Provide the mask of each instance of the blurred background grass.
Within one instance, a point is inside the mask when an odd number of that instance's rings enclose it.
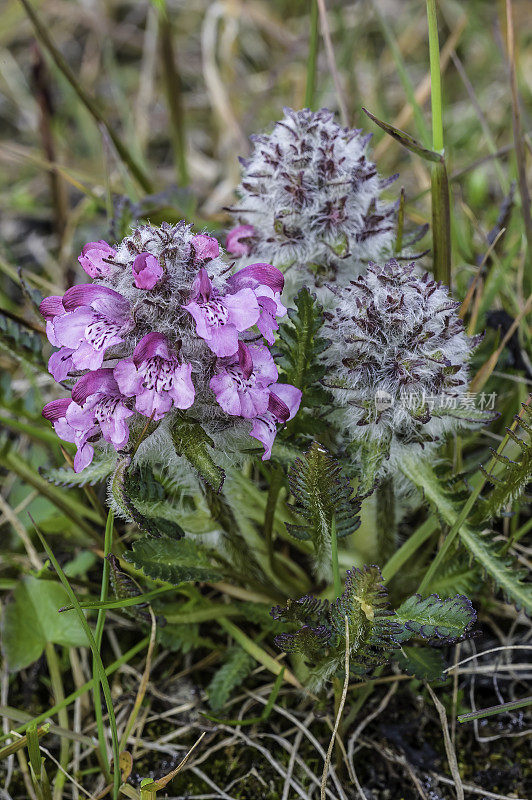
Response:
[[[140,211],[152,219],[190,217],[199,224],[224,225],[223,206],[231,202],[239,176],[238,155],[247,155],[249,134],[270,128],[286,104],[295,108],[304,106],[310,26],[309,0],[189,2],[133,2],[85,0],[48,0],[34,4],[48,32],[80,83],[142,170],[154,196]],[[71,86],[35,38],[35,31],[19,0],[5,0],[0,23],[0,161],[2,168],[0,239],[2,263],[37,272],[61,288],[73,280],[79,248],[87,240],[108,236],[110,224],[123,195],[136,203],[147,193],[118,156],[103,125],[96,123]],[[511,93],[509,89],[504,2],[442,0],[438,3],[443,67],[445,138],[453,189],[454,270],[460,272],[472,265],[516,174],[511,123]],[[430,132],[427,24],[424,4],[418,0],[334,0],[327,4],[329,25],[349,124],[374,132],[373,154],[383,175],[400,172],[399,182],[389,190],[395,197],[400,185],[407,189],[407,216],[416,223],[429,221],[429,170],[424,162],[403,150],[363,115],[362,106],[426,142]],[[530,130],[532,56],[529,0],[513,1],[523,130]],[[339,103],[325,49],[320,39],[314,105],[338,109]],[[12,281],[3,282],[5,300],[16,303],[18,295]],[[407,99],[412,90],[420,107],[413,110]],[[182,188],[188,175],[189,191],[171,191],[178,184]]]

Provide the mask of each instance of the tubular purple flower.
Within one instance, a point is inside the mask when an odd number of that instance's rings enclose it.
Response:
[[[191,376],[192,364],[181,364],[176,355],[170,351],[166,337],[156,332],[152,332],[143,337],[135,349],[132,357],[121,361],[114,367],[114,376],[122,393],[128,397],[136,396],[135,407],[141,413],[158,421],[173,407],[186,410],[194,403],[195,391]]]
[[[277,423],[284,423],[292,419],[299,409],[302,395],[300,390],[289,384],[275,384],[270,394],[267,412],[254,419],[250,435],[262,443],[265,449],[262,460],[268,460],[271,456],[272,448],[277,432]]]
[[[136,256],[132,266],[134,281],[136,287],[142,289],[150,290],[154,288],[156,284],[160,281],[164,273],[163,269],[156,257],[149,253],[143,252]]]
[[[248,239],[255,234],[255,228],[251,225],[239,225],[228,232],[226,239],[226,250],[233,255],[237,256],[246,256],[250,254],[251,250],[251,244],[241,241],[244,239]]]
[[[75,430],[69,423],[66,416],[71,407],[76,405],[70,398],[55,400],[45,405],[42,412],[42,416],[52,422],[55,431],[59,438],[77,445],[77,450],[74,460],[74,472],[80,472],[93,461],[94,449],[87,441],[88,437]]]
[[[220,253],[220,250],[218,242],[215,238],[204,234],[200,234],[193,237],[191,244],[195,251],[196,261],[207,261],[218,257]]]
[[[196,333],[206,342],[208,346],[217,356],[222,357],[234,355],[239,348],[238,334],[254,325],[258,320],[260,313],[258,302],[254,292],[248,288],[240,289],[233,294],[221,295],[213,286],[206,270],[201,268],[194,282],[191,299],[188,304],[183,306],[192,316],[196,324]]]
[[[84,442],[100,430],[105,441],[111,443],[117,451],[124,447],[129,438],[129,430],[126,420],[135,413],[124,404],[125,398],[122,394],[110,368],[104,368],[90,372],[78,380],[72,390],[72,398],[73,402],[66,412],[66,419],[68,423],[81,437]]]
[[[52,320],[54,343],[71,350],[71,366],[77,369],[97,369],[101,367],[105,352],[108,348],[124,341],[124,334],[133,327],[128,300],[112,289],[94,284],[82,284],[71,288],[65,293],[62,303],[66,313],[54,316]],[[64,349],[61,356],[69,357]]]
[[[262,345],[256,345],[248,346],[239,341],[238,352],[232,357],[220,362],[217,372],[210,381],[210,386],[216,397],[217,402],[226,413],[250,419],[257,417],[267,411],[270,397],[270,386],[276,382],[278,377],[277,369],[268,348]]]
[[[108,262],[109,259],[116,255],[116,250],[109,245],[104,240],[100,240],[96,242],[90,242],[83,247],[81,255],[78,258],[79,263],[87,274],[93,278],[102,278],[107,276],[111,270],[111,266]]]
[[[276,318],[282,317],[287,314],[287,309],[280,301],[280,295],[284,286],[284,277],[280,270],[269,264],[257,263],[243,268],[229,278],[227,283],[231,290],[235,291],[244,288],[249,288],[253,290],[260,308],[260,315],[256,325],[270,346],[275,342],[274,331],[279,328]]]
[[[59,345],[56,339],[53,324],[55,318],[66,313],[63,305],[61,296],[50,296],[43,299],[39,307],[39,311],[46,321],[46,331],[47,337],[51,344],[55,346]]]

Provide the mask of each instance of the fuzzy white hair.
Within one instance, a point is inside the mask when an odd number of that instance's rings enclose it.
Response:
[[[379,195],[384,184],[365,152],[370,136],[363,136],[359,130],[340,127],[334,120],[334,115],[326,109],[314,112],[307,109],[296,112],[286,107],[283,119],[277,122],[271,135],[252,136],[253,151],[249,159],[241,159],[244,168],[241,182],[238,188],[239,202],[232,210],[236,224],[252,225],[255,231],[250,240],[251,253],[240,262],[266,261],[289,273],[289,288],[294,291],[309,282],[319,287],[327,280],[342,284],[361,273],[367,261],[380,259],[391,254],[395,206],[382,203]]]
[[[325,334],[331,343],[324,355],[327,372],[324,381],[339,406],[333,415],[340,426],[346,429],[351,440],[372,445],[383,450],[387,457],[382,470],[393,471],[405,453],[427,454],[438,445],[446,434],[460,427],[478,425],[478,420],[459,417],[454,411],[468,391],[470,355],[481,337],[467,337],[457,311],[458,303],[451,298],[446,287],[432,280],[427,273],[420,277],[416,273],[414,264],[403,265],[391,260],[386,266],[370,265],[366,275],[354,281],[337,295],[337,306],[325,325]]]

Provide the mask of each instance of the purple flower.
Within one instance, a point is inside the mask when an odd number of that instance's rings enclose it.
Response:
[[[54,320],[58,317],[66,314],[62,301],[62,297],[58,296],[52,296],[44,298],[39,307],[40,312],[46,321],[46,331],[47,337],[52,345],[60,347],[60,343],[57,339],[54,328]],[[53,352],[49,360],[48,366],[49,371],[57,382],[63,381],[67,376],[72,366],[72,356],[73,350],[62,346],[60,350]]]
[[[285,423],[294,417],[299,408],[302,394],[300,390],[289,384],[275,384],[270,394],[267,412],[254,419],[250,435],[260,441],[264,445],[265,451],[261,460],[268,460],[271,456],[272,448],[277,432],[277,422]]]
[[[161,419],[173,406],[180,409],[187,409],[194,403],[195,391],[191,378],[191,364],[181,364],[175,354],[170,351],[166,337],[159,333],[153,332],[144,336],[136,347],[131,358],[120,361],[114,368],[114,375],[122,393],[128,397],[136,397],[135,406],[140,413],[155,420]]]
[[[270,264],[258,263],[243,268],[228,279],[228,286],[234,291],[244,288],[249,288],[253,290],[260,308],[260,314],[257,324],[258,329],[270,345],[275,341],[274,332],[279,326],[275,318],[285,316],[287,310],[280,300],[280,295],[284,286],[284,277],[280,270]]]
[[[50,296],[43,299],[39,307],[39,311],[46,321],[46,331],[47,337],[51,344],[55,346],[60,346],[56,339],[53,324],[55,318],[66,313],[63,305],[61,296]]]
[[[99,369],[87,374],[77,381],[72,390],[72,398],[53,401],[44,407],[42,415],[53,422],[54,428],[59,437],[76,444],[77,450],[74,460],[74,471],[80,472],[93,461],[94,449],[93,444],[101,436],[118,450],[125,446],[129,438],[129,430],[126,420],[133,415],[134,411],[125,406],[123,397],[113,376],[112,369]]]
[[[201,268],[194,282],[191,300],[187,305],[183,306],[195,320],[197,335],[204,339],[211,350],[219,357],[231,356],[237,352],[238,346],[238,333],[247,329],[257,322],[260,311],[257,299],[253,291],[248,288],[241,289],[232,294],[222,296],[212,285],[206,270]]]
[[[116,250],[111,247],[103,240],[95,242],[90,242],[83,247],[81,255],[78,258],[79,263],[87,274],[93,278],[102,278],[108,275],[111,269],[111,266],[106,259],[111,258],[116,255]]]
[[[218,403],[226,413],[251,419],[266,412],[268,408],[270,393],[270,387],[277,380],[278,374],[274,361],[267,347],[260,345],[248,346],[239,341],[238,352],[232,357],[220,362],[217,373],[212,377],[209,384],[215,395]]]
[[[226,250],[233,255],[238,256],[247,256],[251,251],[251,245],[241,241],[241,240],[251,237],[255,234],[255,228],[251,225],[239,225],[231,230],[227,235],[226,240]]]
[[[55,314],[51,319],[53,329],[51,343],[62,346],[58,354],[54,354],[52,364],[50,368],[56,380],[60,380],[59,373],[65,377],[70,369],[98,369],[102,365],[105,351],[109,347],[123,342],[125,333],[132,328],[129,302],[115,290],[94,284],[82,284],[68,289],[62,300],[64,312]],[[44,311],[51,313],[47,306]]]
[[[124,402],[126,398],[122,395],[110,367],[89,372],[77,381],[72,390],[72,397],[73,403],[66,412],[67,423],[72,427],[83,437],[90,438],[99,427],[104,440],[112,444],[116,450],[123,448],[129,439],[129,430],[126,420],[133,415],[134,411],[126,406]]]
[[[74,458],[74,470],[76,473],[80,472],[93,461],[94,450],[93,446],[87,441],[88,437],[85,433],[78,431],[70,425],[67,419],[67,415],[72,407],[75,413],[83,410],[69,398],[64,399],[55,400],[45,405],[42,412],[42,416],[52,422],[55,431],[58,436],[65,441],[75,443],[77,447],[77,451]],[[96,427],[94,433],[98,433]]]
[[[211,260],[219,256],[219,245],[217,240],[213,237],[203,234],[199,234],[194,236],[191,242],[195,252],[196,261],[204,261]]]
[[[157,258],[153,255],[147,252],[143,252],[136,256],[132,266],[134,281],[136,287],[142,289],[150,290],[154,288],[163,275],[163,269]]]

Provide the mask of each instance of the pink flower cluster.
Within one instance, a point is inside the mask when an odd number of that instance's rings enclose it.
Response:
[[[227,415],[252,421],[251,435],[265,446],[264,459],[269,459],[278,424],[291,419],[298,410],[302,392],[293,386],[278,383],[278,372],[268,347],[250,329],[255,326],[269,345],[273,344],[278,318],[287,313],[279,298],[285,282],[280,271],[269,264],[252,264],[228,278],[222,287],[213,285],[207,266],[220,255],[217,240],[201,233],[190,238],[191,285],[175,290],[167,261],[147,251],[132,254],[128,264],[131,290],[137,293],[133,302],[129,290],[122,293],[109,286],[118,272],[123,284],[124,260],[117,259],[117,251],[102,240],[85,245],[78,261],[94,282],[71,287],[64,295],[45,298],[39,307],[46,322],[48,340],[58,348],[51,356],[48,367],[56,382],[77,378],[69,398],[51,401],[43,408],[43,416],[52,422],[58,436],[77,445],[74,468],[78,473],[92,462],[95,443],[103,439],[119,451],[129,442],[129,419],[137,413],[158,422],[174,409],[191,409],[196,399],[195,372],[206,374],[212,401]],[[175,303],[175,318],[180,320],[179,338],[157,331],[157,311],[149,330],[138,311],[139,303],[150,303],[156,307],[161,296],[171,309]],[[196,354],[186,359],[183,352]],[[203,363],[198,367],[198,352]]]

